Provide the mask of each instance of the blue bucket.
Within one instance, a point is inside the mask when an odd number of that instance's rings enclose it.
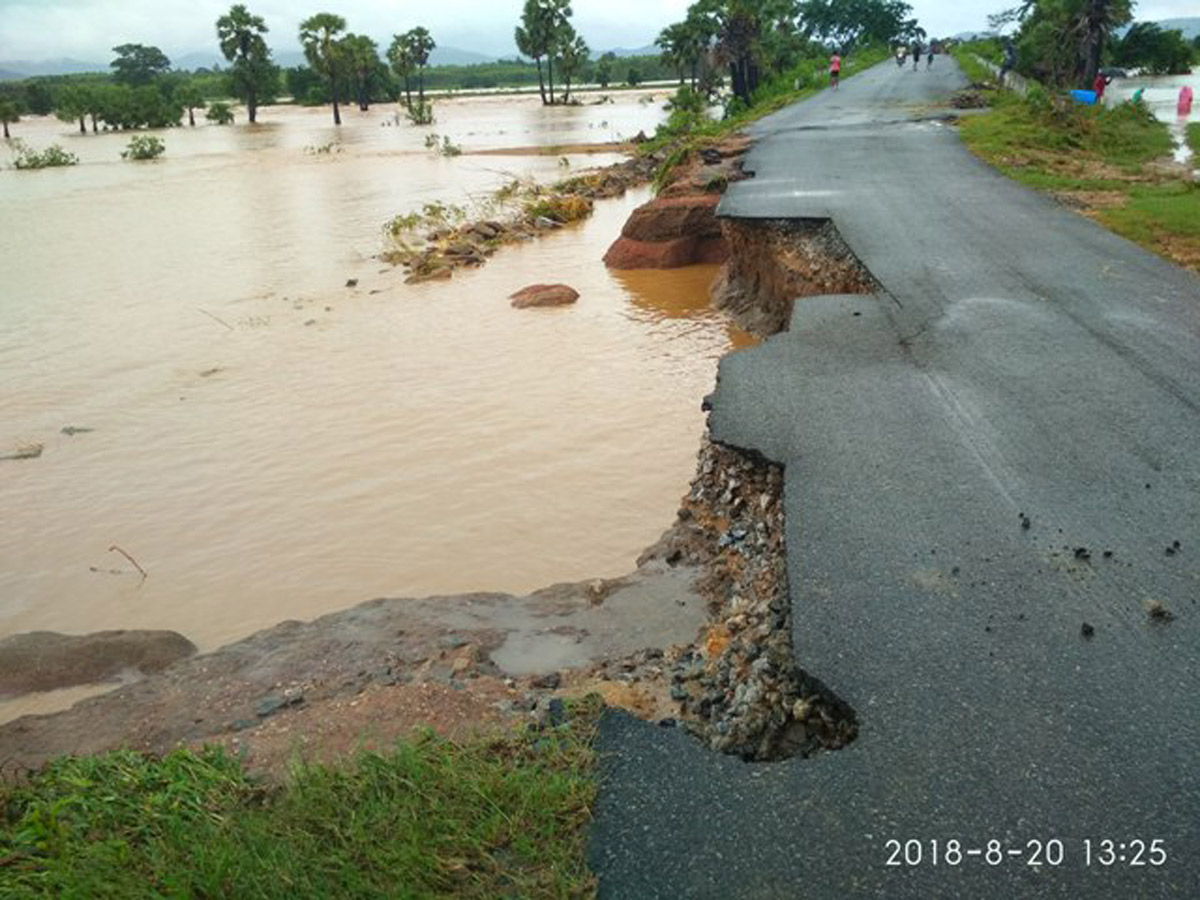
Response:
[[[1072,98],[1081,103],[1089,105],[1095,105],[1097,98],[1095,91],[1085,90],[1071,90],[1070,94]]]

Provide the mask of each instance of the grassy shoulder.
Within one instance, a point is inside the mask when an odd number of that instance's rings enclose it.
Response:
[[[1141,104],[1125,103],[1111,107],[1084,106],[1058,98],[1036,88],[1023,98],[1005,91],[991,92],[991,112],[962,120],[960,130],[967,148],[1008,176],[1031,187],[1048,192],[1117,233],[1181,265],[1200,270],[1200,185],[1166,161],[1174,147],[1168,129]]]
[[[270,786],[247,777],[238,760],[219,750],[178,750],[159,760],[128,752],[58,760],[22,783],[0,786],[0,894],[7,898],[124,898],[174,896],[282,898],[372,897],[589,897],[595,883],[584,862],[585,837],[596,789],[592,744],[600,706],[588,699],[569,708],[562,724],[456,742],[425,733],[384,753],[363,753],[339,766],[298,765],[285,785]]]

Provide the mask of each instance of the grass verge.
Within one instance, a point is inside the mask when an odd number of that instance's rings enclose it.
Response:
[[[1050,193],[1119,234],[1183,266],[1200,270],[1200,186],[1177,169],[1162,163],[1174,148],[1166,125],[1157,121],[1143,104],[1128,102],[1112,107],[1083,106],[1034,87],[1024,99],[1006,91],[994,91],[990,113],[963,119],[959,129],[966,147],[1006,175],[1026,185]],[[961,63],[970,59],[967,47],[955,53]],[[967,76],[975,80],[967,64]]]
[[[247,776],[238,760],[217,749],[179,750],[157,760],[126,751],[58,760],[22,783],[0,787],[0,894],[6,898],[251,897],[255,898],[496,897],[589,897],[595,883],[584,862],[585,831],[596,789],[592,743],[600,706],[590,698],[569,708],[562,725],[456,742],[424,733],[386,753],[363,753],[340,766],[298,765],[285,785],[268,787]]]

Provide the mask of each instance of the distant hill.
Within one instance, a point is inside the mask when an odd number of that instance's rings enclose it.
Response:
[[[5,69],[0,69],[0,81],[6,81],[21,80],[27,77],[20,73]]]
[[[0,69],[14,73],[16,78],[73,74],[88,72],[110,72],[109,64],[82,61],[68,58],[55,59],[38,61],[15,60],[11,61],[0,61]]]
[[[637,48],[612,48],[611,50],[593,54],[596,59],[604,52],[610,52],[619,58],[638,56],[657,56],[661,53],[661,49],[653,43],[645,46]]]

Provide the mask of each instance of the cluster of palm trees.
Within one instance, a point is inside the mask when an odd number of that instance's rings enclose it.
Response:
[[[333,118],[336,125],[341,124],[337,87],[339,78],[347,75],[353,83],[359,108],[365,111],[369,104],[369,83],[371,72],[379,63],[378,46],[368,36],[346,33],[346,19],[331,13],[318,13],[301,22],[299,34],[306,58],[313,70],[329,81],[333,102]],[[418,26],[401,35],[396,35],[388,51],[388,59],[394,70],[404,81],[407,107],[414,121],[423,124],[433,120],[424,96],[424,69],[436,44],[428,30]],[[411,79],[415,72],[418,85],[418,102],[414,105],[411,94]]]
[[[569,21],[573,13],[569,0],[525,0],[520,23],[515,30],[515,42],[520,53],[533,60],[537,65],[540,93],[543,104],[570,103],[571,82],[582,70],[591,55],[588,46]],[[561,95],[556,94],[555,87],[556,66],[564,89]]]

